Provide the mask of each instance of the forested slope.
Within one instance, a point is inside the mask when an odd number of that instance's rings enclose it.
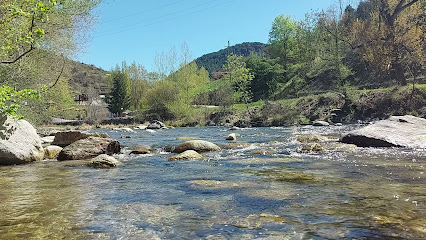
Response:
[[[250,55],[251,51],[263,57],[266,53],[267,44],[262,43],[258,42],[244,42],[246,43],[237,44],[228,48],[223,49],[216,52],[206,54],[196,59],[195,61],[199,67],[204,67],[210,74],[213,72],[219,72],[223,71],[222,67],[226,62],[228,55],[232,53],[236,55],[241,55],[246,57]]]

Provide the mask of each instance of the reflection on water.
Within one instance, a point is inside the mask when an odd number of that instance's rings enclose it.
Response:
[[[161,152],[146,156],[130,156],[123,154],[116,157],[126,165],[117,169],[103,170],[69,166],[65,163],[49,161],[15,167],[0,167],[0,239],[343,239],[426,239],[426,183],[425,176],[426,152],[400,149],[357,149],[353,151],[327,151],[317,154],[303,154],[296,152],[299,145],[294,139],[296,135],[318,133],[337,137],[349,127],[299,127],[295,128],[262,128],[242,130],[235,148],[206,154],[207,159],[201,161],[167,162],[169,154]],[[137,145],[149,145],[159,148],[168,145],[174,145],[191,138],[199,138],[226,145],[224,138],[230,133],[226,129],[213,127],[163,130],[155,132],[140,131],[128,134],[131,138],[120,138],[122,133],[108,132],[111,136],[120,140],[129,149]]]

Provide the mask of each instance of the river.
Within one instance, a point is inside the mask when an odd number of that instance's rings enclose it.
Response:
[[[125,147],[123,153],[115,157],[125,165],[114,169],[94,169],[76,166],[69,166],[69,162],[44,161],[28,165],[0,167],[0,239],[426,239],[426,151],[403,149],[366,149],[358,148],[354,151],[327,151],[317,154],[298,153],[299,144],[294,137],[303,134],[319,134],[336,136],[358,126],[326,127],[303,126],[287,128],[251,128],[238,131],[238,141],[253,144],[205,154],[205,160],[174,162],[166,161],[171,154],[160,150],[165,145],[175,145],[191,138],[198,138],[220,144],[226,144],[225,138],[230,132],[223,127],[180,128],[154,131],[137,130],[133,134],[102,130],[120,141]],[[159,150],[149,155],[129,156],[130,149],[138,145],[149,145]]]

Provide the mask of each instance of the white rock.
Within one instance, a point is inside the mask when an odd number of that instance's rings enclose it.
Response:
[[[22,164],[42,160],[44,157],[44,150],[42,146],[42,142],[40,137],[37,133],[35,128],[31,124],[24,120],[18,120],[11,117],[0,116],[0,165],[9,165]]]

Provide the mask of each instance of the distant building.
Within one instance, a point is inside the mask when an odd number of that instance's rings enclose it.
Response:
[[[77,96],[76,94],[74,101],[79,103],[81,104],[89,101],[89,98],[87,94],[78,94]]]
[[[211,78],[213,81],[221,79],[229,74],[228,72],[214,72],[212,73],[211,74]]]

